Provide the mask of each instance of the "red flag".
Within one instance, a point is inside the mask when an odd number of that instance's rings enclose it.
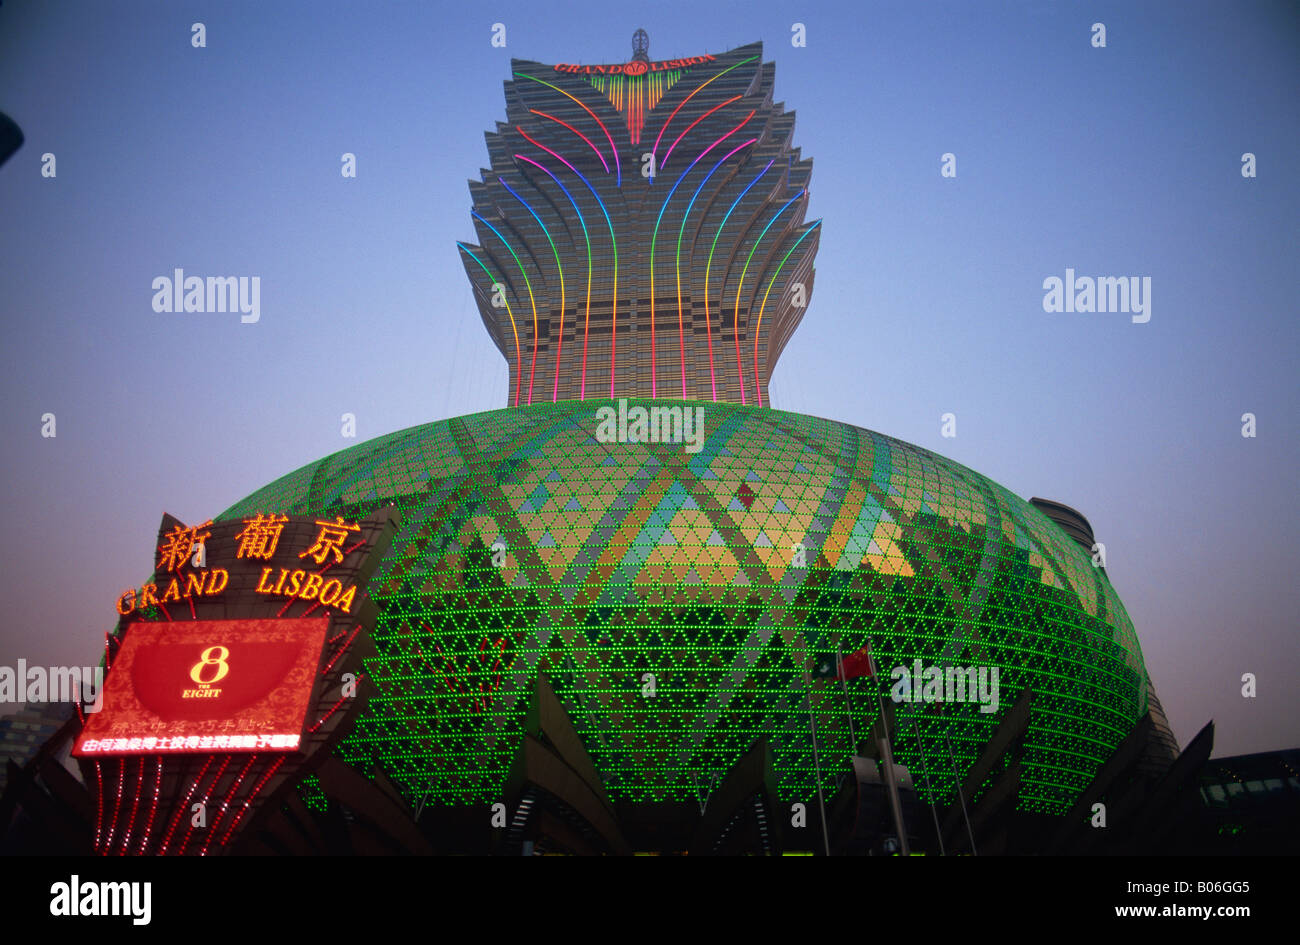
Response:
[[[864,676],[875,677],[875,669],[869,651],[869,645],[865,645],[859,650],[842,658],[840,667],[839,678],[847,680]]]

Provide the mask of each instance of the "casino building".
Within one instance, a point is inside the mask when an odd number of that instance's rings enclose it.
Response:
[[[143,665],[169,639],[205,642],[208,625],[243,641],[241,620],[257,618],[259,635],[302,625],[285,657],[321,670],[292,689],[302,728],[258,734],[215,715],[170,736],[176,756],[129,750],[134,722],[76,720],[16,777],[0,808],[0,826],[65,814],[84,826],[60,835],[102,852],[893,853],[1069,852],[1095,848],[1084,826],[1095,802],[1111,805],[1110,835],[1147,850],[1159,848],[1169,798],[1192,792],[1213,740],[1209,725],[1179,756],[1125,609],[1095,553],[1088,520],[1061,502],[1022,499],[961,464],[884,434],[773,408],[767,389],[774,367],[810,301],[821,221],[805,221],[812,167],[794,144],[794,115],[775,100],[775,71],[757,43],[717,55],[655,61],[640,30],[629,62],[586,66],[512,60],[504,118],[486,137],[490,165],[471,186],[473,238],[456,244],[486,328],[510,367],[509,401],[502,409],[404,429],[330,455],[278,479],[199,527],[164,519],[159,551],[184,528],[207,529],[210,561],[228,572],[228,585],[191,576],[172,587],[164,570],[122,602],[108,657]],[[168,847],[141,832],[197,797],[225,805],[216,840],[179,830]],[[290,551],[252,562],[239,537],[280,517]],[[358,530],[345,558],[303,562],[317,529]],[[230,655],[189,655],[198,685],[238,660]],[[79,739],[79,777],[55,763],[59,740]],[[897,691],[894,667],[916,668],[916,688]],[[172,558],[178,577],[201,566]],[[602,408],[620,419],[602,433]]]

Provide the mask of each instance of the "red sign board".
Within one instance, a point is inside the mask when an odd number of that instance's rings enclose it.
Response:
[[[181,622],[132,622],[105,680],[103,710],[89,716],[72,754],[85,757],[154,753],[243,751],[293,751],[298,749],[330,618],[254,619]]]

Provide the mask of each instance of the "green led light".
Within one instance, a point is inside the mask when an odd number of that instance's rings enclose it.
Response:
[[[1145,670],[1132,625],[1108,581],[1099,581],[1085,551],[1024,501],[980,475],[918,447],[844,424],[774,410],[719,403],[704,404],[705,439],[696,454],[677,444],[598,443],[595,410],[608,403],[567,401],[489,412],[411,428],[342,451],[280,479],[224,512],[223,520],[260,511],[358,516],[393,502],[402,523],[368,589],[381,610],[366,671],[379,690],[337,753],[364,772],[378,763],[409,797],[443,805],[497,800],[518,748],[532,682],[545,671],[616,801],[693,800],[702,780],[723,775],[761,735],[770,739],[782,799],[805,800],[816,792],[807,698],[816,721],[823,787],[831,791],[850,754],[849,721],[860,740],[878,714],[872,680],[832,681],[806,681],[813,656],[872,644],[882,676],[894,666],[938,662],[950,642],[966,634],[953,662],[1000,668],[1000,710],[987,715],[967,703],[941,719],[908,702],[896,704],[895,756],[911,773],[922,798],[948,802],[1006,712],[1027,687],[1036,693],[1025,743],[1020,809],[1062,814],[1145,711]],[[655,696],[642,695],[645,672],[656,675]],[[806,567],[793,565],[793,544],[804,544]],[[504,561],[493,564],[495,542],[505,544]],[[635,401],[633,405],[681,405],[680,401]]]

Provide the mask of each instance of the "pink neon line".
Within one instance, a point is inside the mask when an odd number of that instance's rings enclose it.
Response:
[[[659,167],[666,167],[669,158],[673,150],[685,135],[701,121],[721,108],[743,97],[738,95],[718,105],[701,115],[684,130],[677,138],[670,147],[664,157]]]
[[[580,399],[585,400],[585,385],[587,364],[590,306],[590,286],[589,286],[586,322],[584,326],[584,343]],[[560,155],[531,137],[520,126],[516,126],[516,130],[528,141],[559,160],[582,179],[586,181],[573,165]],[[617,290],[617,285],[615,285],[614,305],[616,310]]]
[[[679,340],[681,364],[682,398],[686,399],[686,383],[683,314],[681,292],[680,270],[678,267],[677,276],[679,327]],[[692,163],[692,167],[719,143],[739,129],[752,118],[754,112],[752,111],[746,119],[703,152]],[[741,144],[723,157],[719,164],[724,162],[740,150],[756,142],[758,138],[753,138]],[[710,339],[711,375],[712,373],[712,356]]]
[[[560,374],[562,355],[564,313],[562,309],[560,323],[559,342],[556,357],[556,367],[553,390],[553,403],[558,402],[558,381]],[[540,169],[558,183],[558,179],[545,167],[521,154],[516,153],[513,157],[531,164]],[[589,312],[591,285],[590,254],[589,254],[587,302],[588,316]]]
[[[607,128],[595,113],[584,103],[580,99],[565,91],[540,80],[534,79],[564,95],[585,110],[597,123],[605,134],[611,146],[611,150],[615,159],[619,185],[621,188],[621,163],[619,159],[617,148]],[[606,164],[606,173],[608,168]]]
[[[655,324],[657,319],[656,296],[654,281],[654,255],[652,251],[650,263],[650,290],[652,361],[652,397],[657,397],[656,332]],[[673,188],[674,193],[686,175],[702,157],[750,120],[756,112],[752,109],[748,116],[737,126],[709,146],[691,163]],[[680,271],[679,264],[675,264],[675,273],[678,295],[679,321],[679,337],[682,333],[682,317],[680,291]],[[684,339],[681,353],[683,398],[685,397]]]
[[[604,167],[606,172],[608,172],[608,166],[602,154],[590,139],[573,126],[554,116],[539,111],[531,108],[530,112],[539,116],[556,122],[562,125],[576,134],[583,140],[596,152]]]

